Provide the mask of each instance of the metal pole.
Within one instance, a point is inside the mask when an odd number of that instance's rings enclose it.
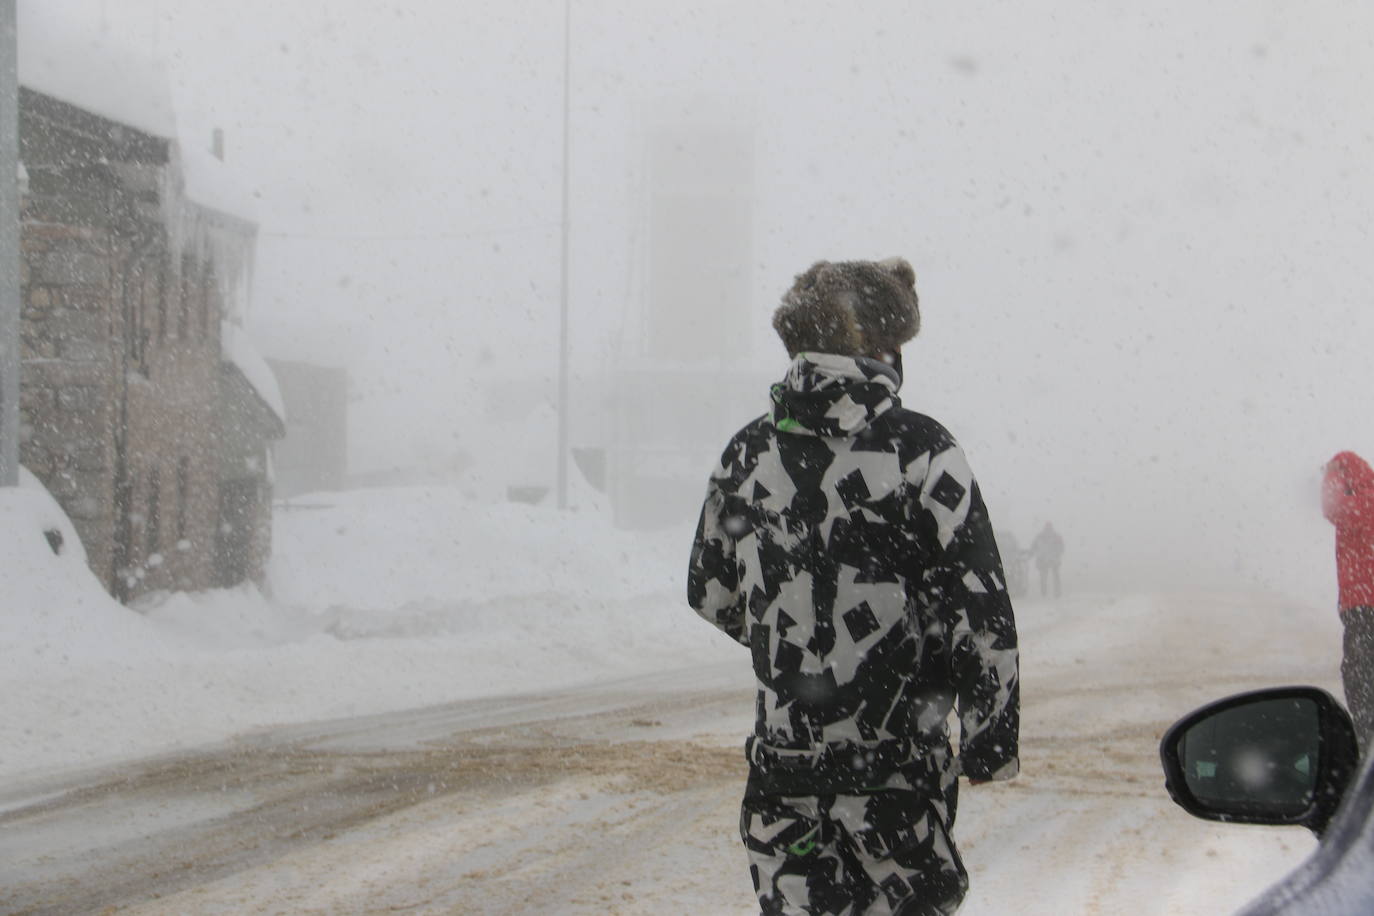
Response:
[[[561,510],[568,508],[569,402],[569,275],[570,195],[570,139],[571,67],[570,58],[571,0],[564,0],[564,69],[561,254],[559,365],[558,406],[557,506]]]
[[[13,486],[18,483],[19,461],[20,306],[21,290],[19,266],[18,111],[16,0],[0,0],[0,486]]]

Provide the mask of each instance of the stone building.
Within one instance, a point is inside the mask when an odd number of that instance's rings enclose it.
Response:
[[[205,588],[225,582],[221,531],[238,518],[225,518],[224,481],[255,480],[252,562],[240,565],[247,577],[261,577],[270,487],[265,441],[280,436],[280,416],[238,424],[242,414],[223,406],[244,400],[234,382],[226,382],[222,324],[242,319],[237,303],[246,296],[257,229],[248,216],[229,204],[213,165],[185,152],[173,138],[123,122],[26,86],[20,96],[20,154],[29,180],[21,206],[21,460],[57,497],[82,538],[92,570],[123,601],[152,590]],[[233,467],[245,437],[260,437],[261,462]]]

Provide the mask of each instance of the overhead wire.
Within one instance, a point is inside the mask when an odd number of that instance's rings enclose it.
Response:
[[[353,234],[260,232],[258,237],[294,241],[348,241],[371,242],[463,241],[547,230],[558,230],[561,224],[555,220],[550,222],[498,229],[492,229],[463,233],[389,234]]]

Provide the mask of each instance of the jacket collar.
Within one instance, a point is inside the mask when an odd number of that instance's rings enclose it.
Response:
[[[872,423],[877,417],[901,403],[896,396],[902,380],[895,369],[879,360],[819,353],[802,353],[794,359],[784,380],[772,386],[770,419],[780,432],[819,436],[844,437],[855,435]]]

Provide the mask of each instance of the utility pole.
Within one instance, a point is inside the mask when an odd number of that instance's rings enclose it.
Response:
[[[570,184],[571,26],[571,0],[564,0],[564,70],[561,244],[560,323],[559,356],[557,464],[557,505],[560,510],[568,508],[569,408],[569,246],[570,224]]]
[[[0,487],[17,485],[19,468],[20,297],[19,214],[18,102],[16,0],[0,0]]]

